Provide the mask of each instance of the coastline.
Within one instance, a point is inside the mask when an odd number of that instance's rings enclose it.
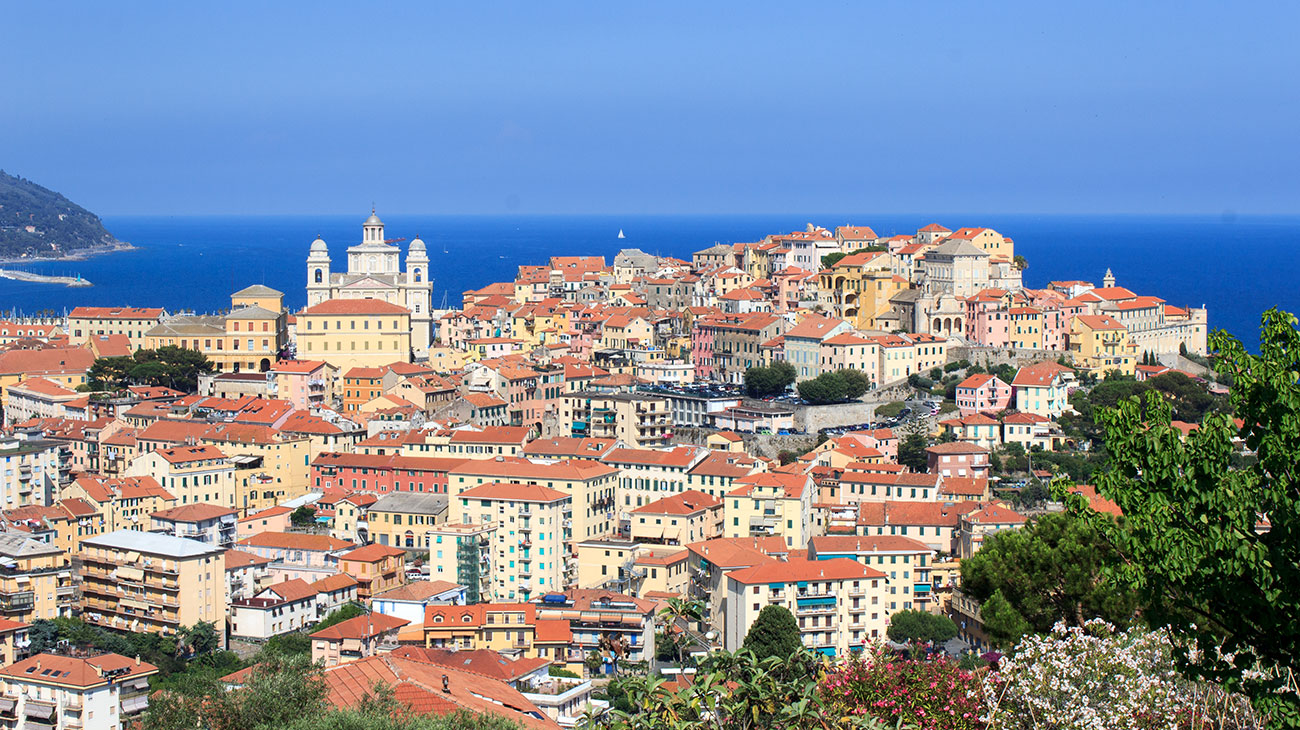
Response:
[[[42,263],[54,263],[83,261],[96,256],[128,251],[140,250],[140,247],[135,246],[128,242],[119,241],[114,244],[98,247],[83,249],[57,257],[31,257],[9,258],[0,257],[0,265],[12,265]]]

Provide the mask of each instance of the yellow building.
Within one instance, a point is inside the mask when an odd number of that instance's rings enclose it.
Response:
[[[225,315],[185,315],[163,319],[144,333],[145,347],[152,350],[165,345],[200,351],[213,363],[218,372],[265,372],[271,369],[288,341],[287,313],[283,306],[283,294],[269,287],[253,285],[231,295],[231,311]]]
[[[1081,370],[1094,372],[1101,377],[1113,369],[1125,375],[1134,375],[1136,366],[1135,360],[1136,346],[1131,342],[1127,328],[1117,320],[1107,315],[1078,315],[1073,319],[1068,346],[1076,366]]]
[[[369,544],[341,554],[338,558],[340,571],[350,576],[358,582],[358,598],[363,601],[367,601],[376,594],[405,584],[405,551],[394,547],[375,544]]]
[[[816,487],[810,477],[804,474],[770,472],[748,476],[739,480],[736,488],[726,494],[724,536],[737,538],[775,536],[784,538],[788,547],[803,548],[812,535],[813,515]]]
[[[204,621],[223,627],[227,612],[224,548],[189,539],[132,530],[121,530],[83,540],[79,556],[83,564],[81,609],[83,620],[98,626],[122,631],[173,634],[181,627]]]
[[[1008,312],[1008,336],[1011,347],[1022,349],[1044,349],[1044,331],[1043,312],[1036,307],[1013,307]]]
[[[472,605],[454,606],[431,605],[426,608],[424,627],[425,647],[458,650],[486,649],[529,657],[537,656],[533,640],[536,629],[536,606],[530,603],[480,603]]]
[[[377,544],[413,550],[430,550],[434,545],[434,529],[447,520],[448,502],[447,495],[421,492],[397,492],[383,495],[367,508],[365,521],[369,540]]]
[[[408,362],[411,356],[411,334],[410,311],[398,305],[376,299],[329,299],[304,310],[297,315],[296,335],[299,355],[306,358],[326,361],[345,372],[355,367],[380,367],[396,361]]]
[[[209,445],[195,445],[160,449],[138,456],[126,469],[127,476],[150,476],[178,499],[180,504],[204,503],[238,509],[241,515],[247,515],[249,505],[238,499],[234,464],[220,449]]]
[[[151,476],[130,476],[122,478],[107,478],[83,475],[63,490],[64,503],[82,501],[102,518],[100,533],[126,529],[147,529],[151,523],[150,514],[178,506],[178,500]]]
[[[818,294],[823,306],[829,314],[848,322],[856,329],[877,329],[876,318],[891,312],[890,298],[909,287],[907,280],[892,274],[890,256],[884,252],[851,254],[838,261],[831,269],[820,272],[818,278]]]
[[[697,490],[689,490],[654,501],[631,511],[631,538],[635,541],[654,544],[683,546],[687,544],[722,536],[723,510],[723,501]]]
[[[75,588],[67,554],[56,546],[29,538],[22,533],[0,532],[0,558],[5,562],[0,568],[0,618],[29,623],[36,619],[50,619],[70,615],[76,603]]]
[[[242,514],[267,508],[305,494],[310,486],[311,439],[303,435],[288,434],[269,427],[243,424],[218,424],[204,432],[202,442],[216,448],[233,461],[247,466],[235,470],[236,505]]]

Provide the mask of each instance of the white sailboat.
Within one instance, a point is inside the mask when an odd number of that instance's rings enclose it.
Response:
[[[617,237],[619,239],[624,239],[625,237],[624,233],[622,229],[620,229],[620,230]]]

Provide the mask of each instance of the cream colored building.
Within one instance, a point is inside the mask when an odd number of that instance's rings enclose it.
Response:
[[[672,426],[669,402],[664,398],[632,393],[600,393],[592,391],[582,391],[563,396],[559,417],[561,433],[552,435],[603,438],[614,438],[632,446],[668,446],[671,436]]]
[[[466,523],[498,523],[499,527],[492,535],[489,549],[494,553],[495,570],[492,576],[492,600],[527,600],[531,597],[561,590],[565,585],[568,531],[565,526],[573,498],[565,492],[536,484],[486,483],[460,491],[452,501],[452,521]]]
[[[494,521],[484,524],[471,524],[447,522],[429,529],[426,533],[431,544],[428,553],[429,579],[453,582],[466,587],[466,603],[472,604],[487,600],[493,593],[493,577],[495,573],[494,534],[500,524]]]
[[[119,531],[83,539],[79,556],[83,564],[81,610],[83,619],[95,625],[121,631],[173,634],[182,626],[191,626],[202,620],[223,627],[227,613],[227,589],[223,548],[188,539],[131,530]]]
[[[814,561],[799,559],[768,562],[726,573],[724,649],[737,651],[761,610],[768,605],[780,605],[788,609],[798,622],[802,644],[812,652],[829,656],[845,656],[884,641],[889,621],[887,575],[847,558]]]
[[[85,728],[89,730],[117,730],[138,726],[141,714],[147,709],[149,698],[149,678],[159,670],[154,665],[113,653],[74,657],[57,654],[41,653],[0,669],[0,684],[4,689],[0,698],[7,706],[12,728],[18,726],[15,718],[22,718],[23,728]]]
[[[66,553],[56,546],[30,538],[21,533],[5,532],[0,534],[0,560],[4,560],[4,566],[0,566],[0,617],[26,623],[39,619],[52,619],[70,615],[76,602],[76,589]]]
[[[231,295],[231,311],[223,315],[184,315],[165,318],[145,333],[145,346],[150,349],[166,346],[175,346],[202,352],[214,365],[218,372],[265,372],[269,370],[288,341],[287,314],[283,305],[283,293],[262,285],[253,285]]]
[[[631,540],[652,544],[683,546],[687,544],[723,536],[723,501],[700,491],[690,490],[660,499],[631,511]]]
[[[93,336],[119,334],[127,336],[132,351],[145,347],[145,333],[160,322],[165,310],[158,308],[115,307],[91,307],[81,306],[73,309],[68,316],[68,327],[69,341],[73,344],[80,345],[90,340]]]
[[[411,356],[411,313],[405,307],[378,299],[328,299],[302,310],[297,316],[297,354],[303,358],[326,361],[343,373],[357,367],[380,367],[396,361],[407,362]]]

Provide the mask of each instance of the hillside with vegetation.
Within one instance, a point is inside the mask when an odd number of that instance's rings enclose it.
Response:
[[[103,225],[99,217],[63,196],[36,183],[0,170],[0,258],[58,258],[99,252],[125,247]]]

